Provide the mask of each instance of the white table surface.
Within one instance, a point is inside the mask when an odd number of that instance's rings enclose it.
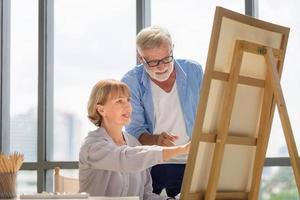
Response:
[[[92,196],[94,197],[82,198],[80,200],[139,200],[139,197],[108,197]],[[36,199],[21,199],[18,197],[13,200],[38,200]],[[78,200],[80,199],[67,199],[63,198],[65,199],[55,199],[58,200]],[[2,200],[7,200],[8,199],[4,199]],[[45,199],[47,198],[42,198]],[[1,200],[3,199],[0,199]]]

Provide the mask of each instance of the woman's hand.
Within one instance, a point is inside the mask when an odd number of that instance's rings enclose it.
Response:
[[[191,142],[190,140],[189,142],[183,145],[182,146],[184,150],[183,149],[184,154],[188,154],[190,150]]]
[[[163,160],[166,161],[172,158],[182,154],[188,154],[190,149],[190,146],[191,142],[189,142],[183,145],[176,146],[170,147],[164,147],[163,150]]]

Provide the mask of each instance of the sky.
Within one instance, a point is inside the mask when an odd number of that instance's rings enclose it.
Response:
[[[54,104],[57,109],[76,115],[82,122],[82,136],[86,135],[88,131],[94,128],[86,118],[86,106],[91,88],[99,79],[112,78],[120,79],[124,73],[134,66],[136,61],[135,54],[135,0],[60,0],[56,0],[54,6]],[[151,23],[167,27],[172,35],[175,47],[173,55],[177,58],[189,58],[198,61],[204,68],[206,60],[215,7],[217,5],[239,12],[244,12],[244,1],[229,0],[223,1],[209,1],[189,0],[185,1],[179,0],[152,0],[152,11]],[[37,105],[37,70],[38,0],[14,0],[10,2],[12,7],[11,18],[11,107],[11,116],[26,112]],[[298,0],[262,0],[259,5],[259,18],[265,20],[285,26],[291,27],[290,36],[282,79],[282,85],[292,125],[299,150],[300,144],[300,116],[300,95],[299,91],[300,81],[297,77],[300,71],[297,60],[297,51],[300,47],[300,18],[299,14],[300,4]],[[275,115],[273,130],[275,134],[271,134],[269,156],[276,156],[278,152],[278,147],[284,145],[279,118]]]

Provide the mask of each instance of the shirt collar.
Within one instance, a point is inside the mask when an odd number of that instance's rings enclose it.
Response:
[[[98,131],[100,134],[101,135],[108,140],[112,141],[114,144],[115,144],[113,140],[109,134],[107,132],[105,128],[101,127],[100,128],[99,126]],[[122,133],[127,145],[130,145],[130,142],[125,132],[122,132]]]

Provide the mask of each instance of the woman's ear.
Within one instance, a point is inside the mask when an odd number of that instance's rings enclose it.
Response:
[[[104,110],[104,106],[99,104],[97,106],[96,104],[96,109],[99,114],[103,117],[105,113]]]

